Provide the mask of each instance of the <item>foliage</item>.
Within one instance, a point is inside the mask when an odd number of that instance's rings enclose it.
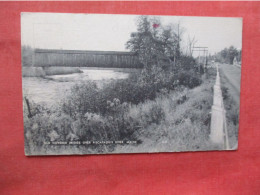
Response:
[[[200,77],[195,71],[191,70],[189,71],[184,72],[186,71],[184,71],[178,74],[178,78],[179,84],[190,88],[193,88],[200,85],[202,82],[201,78]]]
[[[96,83],[91,81],[88,81],[84,83],[79,83],[75,85],[71,88],[70,94],[68,94],[68,97],[64,98],[64,103],[63,101],[62,109],[65,113],[70,115],[72,118],[76,118],[78,114],[82,116],[87,112],[90,112],[97,113],[101,112],[102,105],[103,105],[100,99],[98,88]]]
[[[144,69],[150,69],[153,65],[160,66],[164,65],[173,66],[173,59],[180,55],[180,45],[179,24],[178,27],[178,32],[171,26],[163,26],[159,19],[155,17],[140,16],[137,21],[137,32],[132,32],[129,40],[126,44],[126,48],[138,54],[140,60],[144,65]]]
[[[226,113],[227,129],[228,129],[229,143],[232,148],[235,147],[236,147],[237,143],[238,135],[239,115],[239,104],[233,98],[231,94],[233,93],[229,90],[230,88],[229,84],[224,77],[221,77],[222,80],[221,87],[223,97],[223,101]]]
[[[190,70],[195,70],[196,66],[195,68],[196,63],[194,58],[191,56],[181,56],[178,62],[180,64],[179,66],[181,69],[185,71]]]
[[[215,56],[217,61],[224,63],[234,64],[233,63],[233,61],[236,56],[237,60],[241,61],[241,51],[237,50],[234,46],[230,46],[229,48],[226,48],[221,51]]]
[[[152,64],[156,63],[156,61],[158,57],[161,53],[161,51],[158,44],[157,43],[156,37],[157,31],[153,31],[151,25],[152,27],[151,22],[147,16],[142,16],[139,18],[138,25],[138,32],[132,33],[131,32],[131,37],[129,41],[126,43],[126,47],[132,51],[137,53],[139,57],[140,62],[143,63],[145,68],[149,68]]]
[[[217,149],[209,140],[210,128],[210,121],[211,117],[210,112],[213,101],[211,88],[214,86],[214,76],[210,69],[209,74],[209,79],[205,80],[203,84],[193,89],[189,90],[178,87],[167,96],[160,96],[152,101],[147,101],[141,104],[130,106],[129,114],[137,120],[142,127],[136,132],[136,136],[143,140],[142,144],[127,148],[128,150],[136,152],[171,151],[184,151]],[[157,122],[150,122],[154,112],[164,116]],[[125,150],[125,146],[118,146],[115,152],[121,152]],[[149,112],[149,110],[153,110],[153,112]],[[154,107],[154,109],[150,108]]]

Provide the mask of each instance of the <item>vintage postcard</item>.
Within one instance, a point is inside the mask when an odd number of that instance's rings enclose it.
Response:
[[[138,15],[86,14],[54,13],[21,13],[22,72],[25,155],[52,155],[130,153],[174,152],[187,151],[228,150],[236,150],[238,146],[238,138],[242,41],[242,18],[214,17],[156,16]]]

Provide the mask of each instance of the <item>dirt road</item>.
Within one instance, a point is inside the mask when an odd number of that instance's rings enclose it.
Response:
[[[228,86],[229,92],[230,94],[233,98],[238,104],[239,106],[240,92],[240,88],[241,72],[241,68],[228,64],[219,64],[219,69],[221,82],[228,82],[224,84]]]

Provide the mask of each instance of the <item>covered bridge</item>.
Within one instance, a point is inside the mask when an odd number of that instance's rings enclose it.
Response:
[[[65,50],[43,49],[35,49],[34,54],[34,58],[33,62],[34,66],[38,67],[53,66],[70,66],[81,67],[79,66],[86,67],[97,67],[118,68],[142,68],[142,65],[138,59],[138,57],[135,53],[131,52],[106,51],[95,51],[73,50]]]

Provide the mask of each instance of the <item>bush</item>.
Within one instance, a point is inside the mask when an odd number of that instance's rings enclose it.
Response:
[[[71,89],[70,94],[69,93],[67,98],[66,96],[65,98],[62,105],[62,110],[73,118],[75,119],[77,115],[78,114],[82,116],[83,116],[88,112],[95,113],[99,113],[102,107],[102,106],[106,107],[100,103],[102,102],[101,101],[98,95],[99,93],[96,83],[91,81],[86,81],[88,82],[75,84]]]
[[[75,85],[71,88],[71,93],[64,99],[63,106],[63,111],[73,117],[78,113],[83,115],[87,112],[98,113],[104,116],[106,114],[111,114],[111,110],[107,106],[107,101],[112,101],[116,98],[122,103],[126,102],[130,103],[137,104],[146,100],[152,100],[156,98],[157,94],[161,92],[163,88],[165,92],[168,90],[173,89],[175,84],[172,77],[168,78],[162,75],[160,75],[152,80],[145,80],[144,76],[137,78],[139,74],[133,74],[130,78],[123,80],[119,80],[110,82],[104,85],[102,89],[99,89],[95,83],[90,81],[79,83]],[[164,80],[160,79],[163,78]]]
[[[165,70],[160,67],[155,66],[151,66],[153,67],[149,70],[145,69],[143,70],[141,76],[140,74],[139,84],[142,85],[149,85],[156,89],[158,92],[158,90],[163,88],[174,89],[175,80],[174,73],[170,71]]]
[[[83,116],[78,116],[78,117],[73,123],[73,128],[75,129],[75,133],[79,138],[81,140],[108,140],[108,136],[106,132],[105,125],[105,119],[101,116],[97,114],[88,112]]]
[[[180,67],[181,66],[183,70],[194,70],[195,68],[196,63],[194,58],[190,56],[181,56],[178,63],[180,63]]]
[[[52,111],[53,112],[47,111],[43,111],[43,112],[35,114],[35,115],[29,118],[25,115],[24,117],[25,138],[26,142],[25,148],[27,154],[32,153],[34,153],[34,151],[38,151],[44,152],[48,146],[49,145],[45,145],[45,142],[60,141],[69,141],[73,139],[78,139],[73,130],[72,126],[71,126],[73,121],[70,116],[67,115],[63,113],[60,113]]]
[[[129,79],[117,81],[115,81],[104,86],[101,92],[102,96],[103,97],[107,99],[105,100],[112,100],[115,98],[119,99],[122,102],[127,102],[137,104],[140,102],[143,102],[147,97],[152,95],[147,95],[148,91],[147,92],[148,89],[143,86],[139,86],[139,85],[136,80],[129,78]],[[151,94],[154,92],[150,90],[149,93]]]
[[[192,88],[199,86],[202,82],[202,81],[199,75],[195,72],[191,70],[189,71],[182,71],[182,72],[178,74],[178,78],[179,84],[187,87]]]
[[[222,85],[221,88],[223,100],[227,100],[229,97],[229,91],[227,87]]]
[[[145,121],[147,125],[149,125],[153,123],[158,124],[163,120],[165,119],[165,114],[162,107],[160,105],[156,104],[152,104],[150,108],[145,113],[144,110],[141,114],[141,119]]]

